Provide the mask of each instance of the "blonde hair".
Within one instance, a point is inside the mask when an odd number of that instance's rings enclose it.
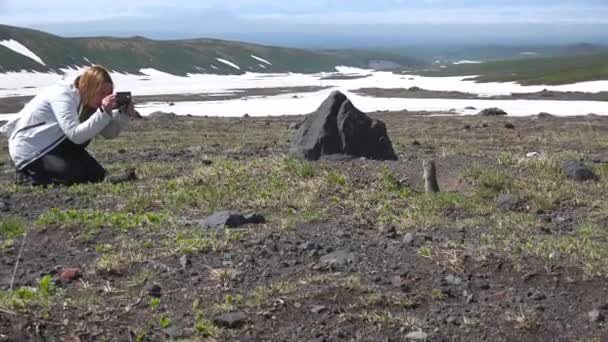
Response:
[[[101,65],[95,65],[87,70],[75,80],[75,85],[78,89],[81,99],[81,103],[86,106],[102,89],[104,84],[108,83],[114,85],[109,72],[109,71]]]

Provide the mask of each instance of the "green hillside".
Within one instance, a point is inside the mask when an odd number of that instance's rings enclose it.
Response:
[[[439,68],[435,70],[410,70],[406,72],[414,72],[429,76],[455,76],[480,75],[475,80],[481,82],[518,82],[525,85],[534,85],[543,84],[554,85],[596,80],[608,80],[608,51],[592,53],[569,56],[498,61],[489,62],[478,64],[469,64],[449,65],[444,69]]]
[[[22,44],[42,59],[47,66],[42,65],[23,55],[16,53],[4,46],[0,46],[0,71],[34,70],[39,71],[57,71],[62,68],[89,65],[87,59],[96,64],[101,64],[117,72],[137,73],[141,68],[152,68],[178,75],[190,73],[241,74],[248,71],[257,72],[288,72],[309,73],[335,70],[335,66],[342,65],[365,68],[375,61],[381,61],[405,67],[420,65],[421,63],[411,58],[396,53],[352,50],[310,50],[275,47],[244,43],[209,39],[179,40],[152,40],[141,37],[123,38],[100,37],[84,38],[64,38],[33,30],[0,25],[0,41],[12,39]],[[240,70],[217,60],[225,60],[238,66]],[[268,61],[271,65],[252,57],[252,55]]]

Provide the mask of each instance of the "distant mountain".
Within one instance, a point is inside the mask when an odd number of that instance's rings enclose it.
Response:
[[[398,53],[356,50],[312,50],[276,47],[212,39],[168,40],[153,40],[142,37],[122,38],[105,37],[65,38],[34,30],[3,25],[0,25],[0,73],[4,72],[26,70],[44,72],[54,71],[58,72],[62,69],[79,67],[95,64],[101,64],[114,71],[126,73],[138,73],[141,68],[152,68],[176,75],[184,75],[188,73],[239,74],[250,72],[272,73],[283,72],[311,73],[325,71],[334,71],[336,66],[341,65],[364,68],[376,67],[399,68],[421,65],[419,61]]]
[[[409,73],[417,73],[428,76],[458,76],[479,75],[473,79],[479,82],[517,82],[524,85],[549,85],[566,84],[587,81],[608,80],[608,50],[589,51],[588,47],[578,46],[580,54],[551,57],[518,59],[488,62],[476,64],[451,64],[443,66],[437,65],[430,69],[411,69],[404,72]]]

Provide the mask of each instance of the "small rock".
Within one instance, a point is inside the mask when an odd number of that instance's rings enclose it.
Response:
[[[500,116],[507,115],[507,113],[503,110],[499,108],[494,107],[492,108],[487,108],[479,112],[478,115],[483,116]]]
[[[469,125],[465,125],[463,128],[463,129],[468,130],[472,129],[471,128],[471,126]]]
[[[562,166],[563,172],[569,177],[573,179],[578,182],[583,182],[593,180],[597,180],[597,175],[581,161],[570,160],[565,162]]]
[[[596,310],[593,310],[588,313],[589,321],[592,323],[600,322],[604,320],[604,316],[602,314],[599,310],[595,309]]]
[[[476,108],[472,106],[469,106],[465,107],[465,110],[476,110]]]
[[[419,146],[422,144],[416,140],[415,139],[412,143],[412,146]]]
[[[383,228],[383,232],[384,236],[388,238],[393,239],[396,237],[397,237],[397,231],[395,226],[394,225],[390,225]]]
[[[426,241],[433,241],[432,236],[426,234],[420,233],[409,233],[404,236],[402,240],[402,244],[405,246],[420,246]]]
[[[172,338],[180,338],[185,337],[184,330],[176,326],[172,326],[170,327],[162,330],[163,333]]]
[[[458,277],[451,275],[449,275],[444,278],[444,279],[449,285],[458,286],[462,285],[462,279]]]
[[[338,269],[348,265],[356,264],[357,259],[354,253],[342,250],[343,251],[337,251],[327,255],[323,256],[320,260],[320,264],[321,268],[328,269]]]
[[[191,260],[187,254],[182,256],[181,256],[179,260],[180,264],[183,270],[184,269],[185,269],[192,264]]]
[[[217,326],[231,329],[238,328],[247,322],[248,316],[243,312],[232,312],[215,317],[213,321]]]
[[[409,246],[412,246],[415,240],[415,234],[413,233],[409,233],[405,235],[402,240],[402,244]]]
[[[450,316],[446,319],[446,323],[449,324],[459,325],[458,324],[458,319],[454,316]]]
[[[473,303],[474,302],[474,298],[473,294],[471,294],[467,296],[466,299],[466,303],[469,304]]]
[[[421,331],[415,331],[407,334],[405,337],[407,340],[411,340],[426,341],[427,339],[427,334]]]
[[[244,215],[239,212],[233,211],[220,211],[208,217],[201,223],[204,228],[216,228],[214,229],[225,227],[235,228],[247,224],[255,224],[266,223],[265,218],[261,215],[256,213],[247,215]]]
[[[153,284],[148,290],[148,294],[152,297],[156,298],[160,298],[162,295],[162,287],[158,284]]]
[[[324,312],[328,310],[327,307],[326,307],[322,305],[316,305],[312,307],[311,308],[311,313],[315,314],[319,314]]]
[[[507,129],[515,129],[515,126],[511,123],[506,123],[504,127]]]
[[[288,129],[292,130],[296,130],[300,128],[301,124],[302,123],[295,122],[293,123],[291,123],[288,127]]]
[[[315,242],[310,242],[308,241],[300,245],[301,250],[306,252],[311,251],[321,250],[322,248],[322,246]]]
[[[503,210],[508,211],[513,211],[517,210],[520,204],[520,199],[518,196],[511,194],[502,194],[497,198],[496,203],[497,207]]]
[[[81,276],[81,273],[79,269],[75,268],[69,268],[62,270],[59,275],[59,278],[63,281],[67,282],[71,282],[77,279]]]
[[[537,291],[532,294],[531,299],[535,300],[536,301],[540,301],[545,299],[546,297],[542,292],[538,291]]]

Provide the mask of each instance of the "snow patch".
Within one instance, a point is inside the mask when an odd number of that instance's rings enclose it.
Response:
[[[238,70],[241,70],[241,68],[237,65],[231,62],[224,59],[218,58],[216,58],[216,60],[229,66],[234,68]]]
[[[466,60],[462,60],[460,61],[459,61],[452,63],[456,65],[463,64],[480,64],[484,62],[480,61]]]
[[[42,65],[46,65],[41,58],[34,53],[26,47],[17,41],[12,39],[8,40],[4,40],[0,41],[0,45],[2,45],[10,49],[15,52],[27,57],[37,62]]]
[[[272,65],[273,64],[268,61],[262,58],[258,57],[254,55],[250,55],[252,58],[257,60],[268,65]]]
[[[266,66],[263,64],[258,64],[261,68],[266,69]]]

